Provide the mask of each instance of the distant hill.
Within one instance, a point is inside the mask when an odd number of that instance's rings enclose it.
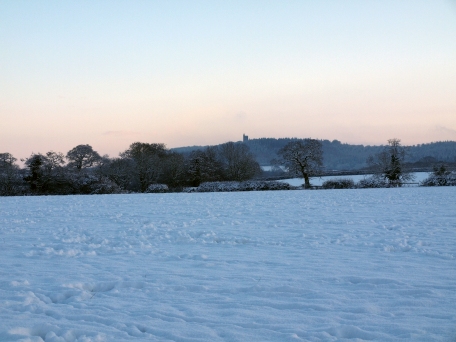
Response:
[[[358,170],[367,167],[366,161],[369,156],[380,152],[384,146],[354,145],[343,143],[337,140],[322,140],[324,165],[326,170]],[[438,162],[443,162],[451,164],[456,164],[456,141],[437,142],[408,146],[408,153],[407,162],[417,167],[428,167]],[[279,149],[289,142],[298,138],[261,138],[257,139],[251,139],[244,142],[255,156],[260,165],[270,165],[272,159],[278,158],[277,153]],[[174,151],[186,154],[194,150],[205,148],[207,146],[191,146],[171,149]]]

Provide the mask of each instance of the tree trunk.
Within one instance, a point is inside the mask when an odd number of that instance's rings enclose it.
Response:
[[[309,178],[307,173],[303,172],[303,176],[305,183],[305,185],[304,183],[305,188],[310,188],[310,183]]]

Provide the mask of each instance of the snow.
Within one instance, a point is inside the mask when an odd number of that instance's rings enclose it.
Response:
[[[348,190],[154,194],[33,197],[0,197],[0,341],[366,341],[455,341],[456,335],[456,187]]]

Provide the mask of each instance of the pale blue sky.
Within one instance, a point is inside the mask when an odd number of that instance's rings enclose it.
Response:
[[[66,151],[79,144],[91,144],[97,151],[115,156],[134,141],[166,143],[168,147],[212,144],[241,139],[243,132],[252,137],[308,137],[366,144],[381,144],[391,137],[401,138],[405,145],[441,140],[456,140],[456,0],[434,1],[18,1],[0,1],[0,119],[1,125],[0,152],[11,152],[17,157],[27,157],[31,152]]]

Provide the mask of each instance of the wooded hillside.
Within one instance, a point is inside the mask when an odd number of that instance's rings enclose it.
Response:
[[[342,143],[337,140],[322,140],[323,150],[323,162],[326,170],[355,170],[367,167],[366,161],[369,156],[379,153],[383,147],[382,145],[374,146],[354,145]],[[442,142],[437,142],[407,146],[407,162],[412,163],[417,163],[417,166],[425,167],[437,162],[456,163],[456,141],[444,141]],[[245,142],[258,161],[260,165],[271,165],[271,160],[278,158],[277,154],[278,150],[291,141],[298,138],[261,138],[257,139],[251,139]],[[206,146],[191,146],[189,147],[182,147],[173,149],[174,151],[182,153],[189,153],[193,150],[203,149]]]

